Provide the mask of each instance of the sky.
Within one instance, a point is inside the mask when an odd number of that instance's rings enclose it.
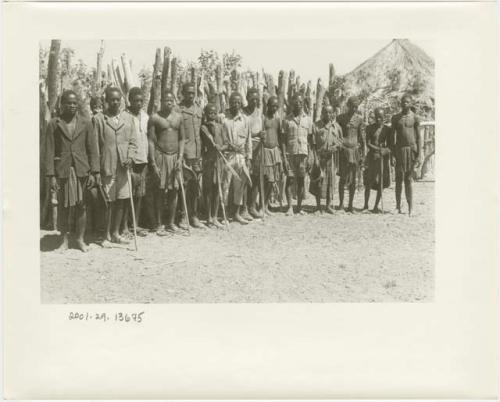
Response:
[[[128,57],[132,61],[134,73],[138,73],[142,67],[152,67],[154,61],[156,48],[170,47],[174,56],[180,58],[183,62],[196,61],[202,49],[209,50],[214,49],[220,54],[235,51],[242,56],[242,68],[261,71],[262,67],[267,72],[276,76],[281,69],[287,71],[294,69],[304,82],[311,79],[314,83],[319,78],[327,81],[328,75],[329,63],[333,63],[337,74],[342,75],[349,72],[389,43],[392,39],[362,39],[276,40],[212,40],[206,41],[194,40],[105,40],[104,66],[114,58],[119,60],[122,53],[126,53]],[[97,55],[100,45],[100,40],[62,40],[61,47],[72,47],[75,51],[75,60],[82,59],[88,66],[95,66]],[[434,47],[432,41],[410,39],[410,41],[422,48],[428,55],[434,58]],[[41,41],[41,45],[48,48],[51,43],[47,41]]]

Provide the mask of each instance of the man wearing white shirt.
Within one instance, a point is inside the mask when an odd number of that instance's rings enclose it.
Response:
[[[148,159],[148,148],[147,127],[149,118],[146,112],[142,109],[144,101],[144,97],[141,88],[135,87],[130,89],[128,96],[130,106],[126,111],[131,117],[134,134],[136,138],[137,148],[136,154],[133,159],[134,163],[132,175],[131,174],[132,181],[134,205],[137,217],[137,222],[139,225],[142,200],[146,191],[146,179]],[[130,233],[128,228],[129,226],[129,207],[127,203],[124,222],[123,233],[126,234]],[[137,228],[137,234],[141,236],[146,236],[147,231],[141,228]]]

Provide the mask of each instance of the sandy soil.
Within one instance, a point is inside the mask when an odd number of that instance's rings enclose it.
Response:
[[[43,303],[112,303],[277,302],[413,302],[432,301],[434,292],[434,182],[417,182],[415,186],[415,217],[394,213],[394,193],[392,189],[385,192],[385,209],[392,212],[381,215],[366,213],[347,214],[342,211],[333,216],[328,214],[287,217],[280,213],[263,221],[255,222],[245,227],[231,222],[230,231],[214,230],[192,230],[191,236],[178,235],[161,238],[153,234],[139,240],[139,252],[121,246],[105,248],[93,243],[87,255],[73,249],[62,253],[55,251],[41,251],[41,297]],[[41,249],[54,240],[53,233],[41,231]],[[358,191],[354,205],[362,206],[362,192]],[[313,199],[309,196],[307,204],[312,205]],[[371,205],[376,195],[372,192]]]

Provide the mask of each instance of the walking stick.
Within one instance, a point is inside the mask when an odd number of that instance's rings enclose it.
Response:
[[[379,182],[380,192],[381,199],[380,197],[381,205],[381,209],[382,213],[384,212],[383,195],[383,182],[384,178],[383,171],[383,160],[382,151],[380,151],[380,178]]]
[[[330,172],[332,181],[331,196],[331,207],[334,208],[334,204],[335,184],[335,157],[334,159],[335,150],[333,150],[331,156],[331,167]]]
[[[138,251],[137,241],[136,224],[136,220],[134,204],[133,199],[132,188],[131,179],[130,168],[127,168],[127,179],[130,196],[131,210],[132,214],[133,228],[134,239],[135,251]]]
[[[216,167],[217,171],[217,181],[219,197],[219,201],[222,209],[223,218],[224,220],[224,224],[229,231],[229,224],[226,216],[224,200],[222,194],[221,184],[220,179],[221,181],[220,175],[219,166]],[[218,210],[217,213],[218,215]]]
[[[179,182],[181,189],[181,194],[183,202],[183,206],[186,218],[187,223],[188,233],[190,236],[190,224],[189,219],[187,206],[185,192],[183,181],[183,176],[182,169],[183,167],[181,166],[179,174]]]
[[[263,222],[265,219],[265,212],[266,208],[265,208],[264,177],[264,145],[262,141],[261,141],[260,145],[261,145],[260,166],[259,178],[260,180],[261,205],[262,211],[262,216]]]

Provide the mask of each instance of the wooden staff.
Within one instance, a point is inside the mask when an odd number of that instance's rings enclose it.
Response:
[[[181,166],[179,173],[179,178],[178,178],[181,189],[181,193],[183,204],[183,206],[186,218],[188,231],[188,232],[190,236],[190,225],[188,213],[186,198],[184,185],[183,180],[183,173],[182,171],[183,167]]]
[[[384,181],[383,172],[383,162],[382,149],[380,143],[380,178],[379,183],[380,193],[381,199],[380,197],[381,205],[381,209],[382,213],[384,212],[383,195],[383,179]]]
[[[217,181],[219,197],[219,201],[222,209],[223,219],[227,229],[229,230],[229,223],[226,216],[224,200],[223,198],[221,186],[221,177],[218,164],[217,164],[216,168],[217,174]],[[217,214],[218,216],[218,212],[217,210]],[[217,220],[217,215],[216,218]]]
[[[260,161],[259,177],[260,181],[261,204],[262,212],[262,216],[263,222],[265,219],[265,197],[264,176],[264,144],[263,140],[261,140],[260,145],[261,150]]]
[[[132,186],[131,179],[130,168],[127,168],[127,179],[130,196],[131,211],[132,213],[133,229],[134,239],[135,251],[138,251],[137,241],[136,224],[136,218],[134,204],[133,199]]]

